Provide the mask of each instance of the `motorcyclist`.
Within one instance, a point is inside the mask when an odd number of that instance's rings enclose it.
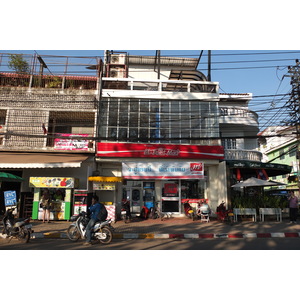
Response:
[[[89,222],[88,223],[86,229],[86,243],[85,241],[84,245],[90,245],[92,244],[91,239],[91,231],[95,224],[99,219],[98,220],[98,215],[101,209],[101,206],[99,202],[98,203],[98,198],[95,194],[92,198],[92,204],[89,208],[90,213],[91,213]]]

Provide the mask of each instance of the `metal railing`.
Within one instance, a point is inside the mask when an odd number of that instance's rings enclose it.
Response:
[[[229,149],[225,149],[225,160],[242,160],[257,161],[261,162],[262,158],[262,153],[258,151],[250,150],[245,150]]]
[[[103,77],[103,89],[113,89],[147,91],[172,92],[184,92],[193,93],[191,92],[200,93],[218,93],[218,83],[201,81],[197,82],[197,81],[170,80],[146,80],[127,78],[119,78]]]

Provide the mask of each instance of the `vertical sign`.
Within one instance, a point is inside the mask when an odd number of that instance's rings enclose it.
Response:
[[[16,191],[5,191],[4,194],[5,206],[11,206],[16,205]]]

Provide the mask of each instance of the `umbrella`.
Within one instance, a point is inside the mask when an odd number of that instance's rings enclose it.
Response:
[[[4,172],[0,172],[0,181],[3,182],[20,182],[24,180],[24,179],[16,175],[9,173]]]
[[[280,182],[263,180],[253,177],[250,178],[242,182],[238,183],[234,185],[231,186],[234,187],[250,187],[259,186],[263,187],[265,186],[269,186],[286,185]]]

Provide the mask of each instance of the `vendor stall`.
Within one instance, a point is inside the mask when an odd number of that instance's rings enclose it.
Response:
[[[41,199],[42,193],[44,189],[48,189],[50,193],[51,199],[50,220],[69,220],[71,215],[71,206],[72,190],[77,186],[78,182],[75,178],[67,177],[69,178],[61,177],[30,177],[29,183],[30,187],[34,187],[34,194],[32,215],[32,219],[42,219],[43,211],[41,207]]]
[[[93,185],[93,190],[95,194],[99,197],[99,201],[104,204],[108,212],[108,219],[111,219],[114,223],[116,220],[116,197],[117,183],[122,183],[122,177],[115,177],[95,176],[91,176],[93,177],[89,177],[89,181],[92,181]]]

